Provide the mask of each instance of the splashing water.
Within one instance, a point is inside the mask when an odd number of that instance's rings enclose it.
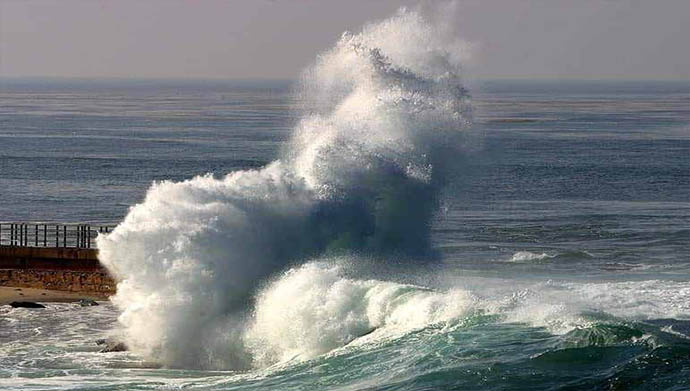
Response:
[[[397,292],[411,289],[402,285],[342,279],[328,269],[304,269],[283,275],[259,293],[267,278],[306,260],[337,253],[422,260],[434,258],[430,248],[430,223],[435,211],[457,134],[470,120],[469,98],[459,79],[464,45],[425,21],[419,13],[402,10],[392,18],[366,27],[358,34],[347,33],[304,74],[301,93],[307,107],[282,158],[261,169],[235,172],[218,179],[209,174],[178,183],[166,181],[153,184],[142,203],[132,207],[124,221],[111,234],[97,238],[101,261],[118,280],[118,294],[111,300],[123,312],[119,318],[127,341],[134,351],[171,367],[244,368],[253,365],[266,365],[296,356],[308,358],[334,349],[382,325],[433,321],[462,312],[468,299],[449,306],[436,296],[417,290],[413,300],[428,310],[429,317],[409,318]],[[328,292],[325,304],[315,298],[324,292]],[[309,289],[310,284],[325,284],[323,289]],[[254,310],[250,304],[258,293]]]

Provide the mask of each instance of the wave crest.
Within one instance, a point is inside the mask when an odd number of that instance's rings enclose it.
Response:
[[[388,20],[367,26],[360,34],[344,34],[334,48],[322,55],[304,75],[302,95],[306,110],[282,159],[261,169],[236,172],[217,179],[209,174],[178,183],[167,181],[153,184],[142,203],[131,208],[123,222],[110,234],[97,238],[101,262],[119,281],[117,294],[112,300],[123,313],[119,318],[129,345],[138,353],[173,367],[237,368],[247,366],[259,353],[243,346],[243,317],[250,309],[251,298],[266,278],[285,269],[288,265],[326,254],[350,253],[388,255],[420,259],[430,255],[429,225],[438,205],[438,196],[449,157],[455,156],[452,140],[470,119],[469,98],[460,81],[460,45],[414,12],[402,11]],[[313,345],[314,353],[344,341]],[[257,317],[266,314],[259,308]]]

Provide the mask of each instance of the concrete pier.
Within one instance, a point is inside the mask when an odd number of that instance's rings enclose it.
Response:
[[[115,293],[115,282],[100,264],[97,257],[97,250],[80,248],[0,246],[0,286],[9,286],[48,289],[85,293],[102,297],[106,297]]]
[[[41,247],[0,246],[0,269],[36,269],[59,270],[90,271],[101,271],[102,269],[97,257],[97,250],[92,249]]]

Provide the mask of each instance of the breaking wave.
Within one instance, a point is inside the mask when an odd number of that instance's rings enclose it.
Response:
[[[461,290],[440,295],[408,285],[342,278],[336,271],[308,266],[285,271],[310,259],[341,255],[403,261],[428,262],[435,258],[430,245],[430,224],[438,207],[439,195],[453,161],[457,156],[458,136],[470,120],[469,97],[459,78],[464,45],[416,12],[401,10],[395,17],[365,27],[359,34],[346,33],[304,73],[300,95],[305,112],[281,158],[261,169],[233,172],[219,179],[209,174],[181,182],[154,182],[142,203],[132,207],[123,222],[111,233],[97,238],[101,261],[119,282],[113,302],[122,312],[119,321],[128,345],[137,353],[172,367],[239,368],[268,365],[295,357],[306,358],[332,350],[378,328],[393,325],[403,330],[454,316],[466,310],[472,298]]]

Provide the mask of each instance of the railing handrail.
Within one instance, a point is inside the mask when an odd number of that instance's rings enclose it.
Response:
[[[118,223],[110,221],[85,221],[69,222],[47,221],[38,221],[40,220],[30,221],[4,220],[0,220],[0,224],[6,225],[7,224],[23,224],[34,225],[38,224],[41,225],[45,224],[52,225],[61,225],[74,226],[79,225],[102,226],[109,226],[113,227],[118,225]]]
[[[105,224],[91,224],[77,223],[33,222],[29,223],[25,222],[0,222],[0,245],[4,246],[27,247],[52,247],[75,248],[84,248],[88,249],[96,247],[95,239],[100,234],[110,232],[116,225],[111,223]]]

